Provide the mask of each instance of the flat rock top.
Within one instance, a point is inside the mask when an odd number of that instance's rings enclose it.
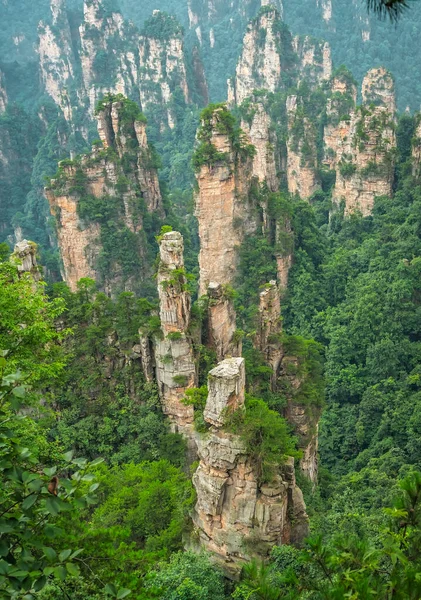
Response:
[[[222,378],[229,378],[237,376],[240,374],[242,366],[244,365],[244,358],[238,357],[234,358],[230,358],[226,359],[220,363],[214,369],[209,372],[209,377]]]

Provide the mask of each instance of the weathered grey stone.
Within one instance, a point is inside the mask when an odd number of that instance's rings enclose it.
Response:
[[[209,393],[204,413],[204,417],[207,422],[216,426],[221,426],[225,423],[227,413],[242,407],[244,405],[245,375],[245,363],[243,358],[231,358],[223,361],[214,369],[210,371],[208,381]]]

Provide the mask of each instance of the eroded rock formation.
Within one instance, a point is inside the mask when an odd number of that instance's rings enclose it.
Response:
[[[270,191],[275,192],[279,190],[280,183],[278,173],[280,159],[278,155],[277,140],[272,125],[270,116],[263,100],[258,98],[252,98],[248,110],[250,116],[248,120],[243,119],[241,123],[242,128],[255,148],[256,153],[253,159],[252,174],[261,183],[265,182]]]
[[[65,0],[51,0],[51,10],[52,16],[51,23],[41,22],[38,29],[39,39],[38,50],[40,65],[40,74],[46,91],[61,109],[66,120],[70,121],[73,114],[72,104],[69,92],[69,87],[74,79],[75,56],[73,51],[70,28],[66,10]]]
[[[14,248],[14,251],[10,258],[10,261],[17,266],[18,271],[20,275],[26,273],[30,274],[35,282],[41,281],[41,268],[37,263],[37,245],[33,242],[29,241],[25,239],[17,243]]]
[[[145,252],[145,242],[142,233],[144,211],[163,216],[162,200],[156,170],[153,166],[153,157],[148,145],[145,129],[145,119],[135,105],[122,98],[109,96],[103,103],[98,116],[98,130],[104,147],[94,146],[92,153],[84,156],[79,161],[62,161],[57,178],[52,180],[45,193],[57,222],[57,235],[63,263],[63,277],[71,289],[76,290],[78,280],[83,277],[94,278],[107,293],[114,294],[121,290],[134,291],[142,289],[142,278],[150,274],[150,267],[143,259]],[[124,244],[132,244],[131,256],[125,255]],[[126,171],[121,167],[124,160],[126,165]]]
[[[224,428],[229,411],[244,408],[244,358],[232,358],[224,361],[209,373],[209,393],[204,414],[205,420],[212,426],[207,434],[198,438],[199,466],[192,479],[197,493],[197,502],[193,517],[198,546],[211,552],[230,577],[238,576],[243,564],[253,557],[266,558],[273,545],[301,541],[308,533],[308,520],[301,490],[296,485],[293,459],[289,459],[277,472],[272,481],[267,483],[260,483],[255,467],[238,435],[229,432]]]
[[[303,107],[304,101],[302,97],[293,95],[287,98],[286,108],[287,112],[288,124],[287,161],[287,171],[288,189],[290,193],[297,194],[303,199],[309,199],[316,190],[320,188],[317,170],[318,169],[316,140],[317,130],[314,122],[306,115]]]
[[[162,105],[166,107],[169,128],[174,128],[176,116],[169,105],[176,87],[180,88],[186,103],[190,102],[190,94],[187,82],[187,78],[183,40],[183,30],[173,17],[164,16],[160,11],[154,11],[153,19],[158,20],[165,18],[170,20],[173,32],[169,37],[163,38],[153,34],[141,36],[139,42],[140,64],[142,68],[139,73],[139,83],[140,99],[142,107],[145,111],[150,105]]]
[[[421,120],[420,116],[417,117],[418,123],[415,132],[415,136],[413,140],[412,151],[412,170],[413,176],[419,179],[421,176]]]
[[[192,432],[194,412],[193,407],[182,403],[186,390],[197,385],[197,380],[192,341],[189,336],[190,310],[191,301],[184,269],[183,248],[183,239],[180,233],[176,232],[164,233],[160,242],[160,260],[157,279],[160,304],[161,335],[154,338],[155,353],[156,375],[163,411],[169,418],[174,430],[184,434],[192,443]]]
[[[364,79],[362,88],[363,106],[350,109],[347,114],[339,115],[335,104],[349,103],[349,98],[355,96],[352,84],[346,84],[338,78],[333,81],[333,93],[328,118],[333,119],[334,126],[327,129],[325,140],[327,162],[334,165],[336,169],[336,182],[332,198],[337,207],[343,200],[346,214],[359,211],[365,216],[371,213],[376,196],[391,196],[393,184],[396,142],[395,129],[395,100],[393,78],[384,68],[370,70]],[[342,93],[344,100],[339,99]]]
[[[274,392],[276,389],[276,384],[279,373],[279,369],[282,358],[282,352],[280,336],[282,331],[280,295],[276,281],[271,281],[260,294],[258,327],[255,338],[255,347],[261,351],[265,358],[266,363],[272,368],[271,387]]]
[[[235,150],[229,129],[225,129],[224,120],[227,110],[221,108],[214,111],[206,124],[202,124],[202,132],[205,128],[209,136],[209,142],[222,159],[201,166],[197,174],[198,188],[196,199],[196,214],[199,224],[200,250],[199,258],[200,274],[199,295],[205,295],[209,284],[214,281],[223,286],[232,283],[237,270],[238,260],[238,249],[246,234],[256,230],[256,216],[250,204],[248,196],[251,182],[252,160],[250,156],[242,156]]]
[[[225,287],[218,283],[210,282],[208,289],[208,345],[215,350],[218,362],[230,356],[241,356],[242,345],[241,340],[236,338],[236,315],[231,295]]]
[[[6,89],[6,85],[4,75],[2,71],[0,71],[0,115],[6,111],[8,101],[8,97]]]

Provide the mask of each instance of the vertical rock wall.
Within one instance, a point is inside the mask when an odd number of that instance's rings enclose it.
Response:
[[[205,295],[209,284],[213,282],[223,285],[232,284],[237,270],[238,262],[238,249],[246,234],[256,229],[256,216],[249,202],[248,194],[251,182],[252,159],[243,160],[236,153],[229,135],[220,131],[220,110],[216,110],[212,117],[212,131],[209,143],[225,158],[211,165],[206,164],[202,166],[197,174],[198,190],[196,197],[196,214],[199,225],[200,249],[199,259],[200,273],[199,295]]]
[[[232,300],[226,289],[220,284],[211,281],[208,287],[208,345],[215,350],[218,362],[230,356],[241,356],[242,345],[240,340],[236,340],[236,315]]]
[[[73,110],[68,88],[74,82],[74,74],[75,56],[73,50],[69,23],[66,11],[65,0],[51,0],[51,9],[52,17],[51,24],[41,22],[38,29],[39,40],[38,49],[40,68],[40,75],[46,91],[61,109],[66,120],[71,121],[73,114]]]

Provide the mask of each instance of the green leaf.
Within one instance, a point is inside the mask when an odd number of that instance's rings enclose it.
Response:
[[[27,497],[26,497],[22,504],[22,510],[27,510],[33,506],[37,500],[38,496],[34,493]]]
[[[63,456],[64,460],[67,462],[71,462],[73,457],[73,451],[67,451]]]
[[[55,567],[45,567],[43,570],[44,575],[47,577],[48,577],[54,573]]]
[[[45,575],[41,577],[36,581],[35,582],[33,586],[34,590],[37,592],[41,591],[45,586],[47,582],[47,579]]]
[[[58,515],[60,511],[60,507],[55,497],[51,497],[46,499],[46,508],[49,513],[54,516]]]
[[[67,572],[64,566],[59,566],[54,569],[54,573],[55,577],[63,581],[65,580],[67,576]]]
[[[66,561],[69,557],[71,555],[72,551],[71,549],[67,549],[60,552],[59,557],[60,562],[62,562]]]
[[[4,539],[0,539],[0,556],[7,556],[9,552],[9,545]]]
[[[91,463],[90,461],[90,466],[96,466],[103,463],[104,461],[104,459],[102,458],[96,458],[98,459],[94,459]]]
[[[51,562],[57,559],[57,554],[55,550],[53,548],[49,547],[43,547],[42,549],[48,561],[49,560]]]
[[[57,472],[57,468],[55,465],[54,467],[48,468],[44,468],[43,470],[44,474],[48,477],[52,477]]]
[[[117,594],[117,599],[119,600],[126,597],[131,594],[131,590],[124,588],[121,589],[120,588]]]
[[[79,576],[80,572],[79,566],[73,563],[69,562],[67,563],[66,564],[66,568],[69,574],[75,577]]]
[[[112,584],[107,584],[105,587],[105,593],[114,597],[116,597],[117,593],[117,591],[116,587]]]
[[[89,493],[91,493],[95,491],[96,491],[96,488],[97,490],[100,484],[97,482],[93,484],[89,487]]]
[[[15,397],[20,398],[24,398],[26,393],[26,388],[23,386],[19,386],[12,389],[12,393]]]
[[[73,560],[76,557],[83,552],[83,549],[78,549],[76,550],[71,554],[69,558],[71,559],[69,560]]]

